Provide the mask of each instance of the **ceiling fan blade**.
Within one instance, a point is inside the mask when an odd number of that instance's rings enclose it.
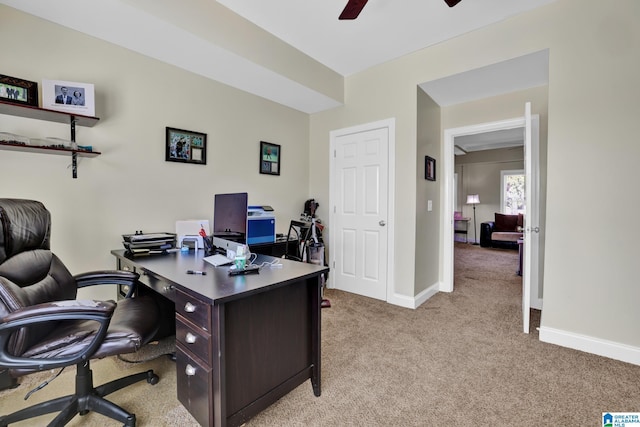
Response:
[[[450,7],[453,7],[458,4],[461,0],[445,0],[446,4]]]
[[[340,15],[338,20],[352,20],[356,18],[360,13],[366,4],[368,0],[349,0],[346,6]]]

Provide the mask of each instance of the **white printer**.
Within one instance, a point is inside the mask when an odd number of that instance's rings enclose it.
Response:
[[[275,228],[275,218],[272,206],[248,206],[247,243],[248,245],[263,243],[274,243],[276,235]]]

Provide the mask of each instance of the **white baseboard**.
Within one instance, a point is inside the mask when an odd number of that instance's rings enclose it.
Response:
[[[539,333],[540,341],[549,343],[586,352],[636,365],[640,365],[640,348],[619,343],[570,332],[547,327],[539,327]]]
[[[387,301],[388,303],[400,306],[402,307],[414,309],[418,307],[434,295],[439,292],[439,284],[434,284],[418,294],[414,297],[410,297],[394,293]]]

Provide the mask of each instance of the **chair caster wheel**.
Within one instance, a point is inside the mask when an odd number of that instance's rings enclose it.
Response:
[[[156,385],[159,381],[159,376],[155,374],[151,373],[150,373],[147,379],[147,382],[152,385]]]

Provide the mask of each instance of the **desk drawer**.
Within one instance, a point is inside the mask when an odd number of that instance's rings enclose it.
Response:
[[[211,356],[211,335],[205,331],[191,324],[178,313],[176,316],[176,341],[179,343],[191,353],[205,362],[209,367],[212,363]]]
[[[159,279],[153,275],[151,275],[144,271],[138,269],[137,271],[140,275],[139,281],[159,294],[165,297],[170,300],[175,302],[175,287],[168,282]]]
[[[198,422],[203,426],[207,426],[212,425],[213,399],[213,391],[211,385],[212,377],[210,368],[206,367],[199,361],[189,355],[187,351],[183,350],[178,343],[176,350],[176,370],[177,393],[178,399]]]
[[[206,331],[210,331],[211,325],[211,306],[205,302],[200,300],[192,295],[188,294],[176,289],[175,292],[175,304],[176,312],[193,324],[206,330]]]
[[[118,268],[123,270],[135,272],[139,274],[139,282],[172,301],[175,301],[175,287],[167,282],[163,281],[135,266],[133,263],[126,259],[118,259]],[[119,291],[120,297],[124,297],[129,290],[129,286],[125,285],[119,285]]]

